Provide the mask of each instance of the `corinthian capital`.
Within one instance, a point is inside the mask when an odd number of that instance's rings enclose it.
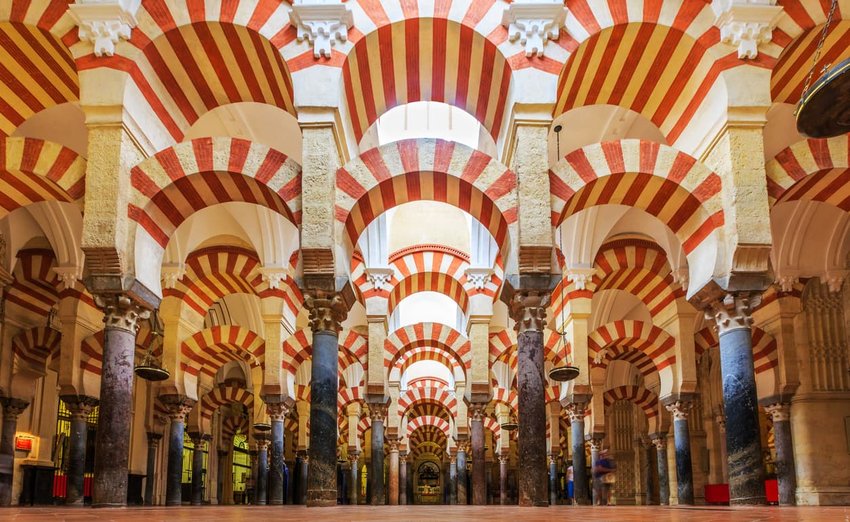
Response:
[[[786,402],[776,402],[766,405],[765,408],[766,412],[771,416],[773,422],[781,422],[790,420],[790,404]]]
[[[22,399],[8,398],[0,398],[0,405],[2,405],[4,419],[16,419],[29,405],[30,402]]]
[[[389,405],[374,404],[370,404],[369,409],[369,415],[372,422],[382,422],[386,420],[388,413]]]
[[[541,290],[517,290],[509,302],[509,310],[510,316],[515,322],[515,328],[519,334],[528,331],[538,331],[542,332],[545,326],[546,310],[550,297],[550,292]]]
[[[665,404],[665,408],[669,411],[675,420],[687,420],[689,414],[693,406],[693,401],[689,399],[681,399],[675,400]]]
[[[169,417],[173,421],[184,422],[186,416],[194,406],[196,401],[185,396],[176,394],[161,395],[159,399],[165,408]]]
[[[309,320],[311,329],[314,333],[323,331],[337,333],[342,329],[341,324],[346,319],[349,306],[341,293],[337,292],[328,292],[320,290],[308,290],[304,292],[304,304],[309,312]]]
[[[127,331],[135,335],[139,328],[139,321],[148,319],[151,311],[145,308],[129,297],[123,294],[110,294],[95,294],[94,298],[97,306],[103,310],[105,327]]]
[[[286,416],[289,413],[290,409],[285,403],[279,402],[276,403],[270,402],[267,405],[267,411],[271,420],[276,421],[283,421]]]
[[[588,402],[572,402],[565,405],[565,410],[571,422],[579,422],[583,421],[586,413]]]
[[[757,292],[728,293],[721,299],[711,302],[706,313],[706,318],[714,320],[718,330],[718,334],[722,335],[727,332],[738,329],[749,329],[753,322],[752,315],[752,311],[761,303],[761,294]]]

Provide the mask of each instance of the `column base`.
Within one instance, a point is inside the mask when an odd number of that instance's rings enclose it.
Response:
[[[767,505],[767,500],[765,496],[756,496],[754,497],[747,497],[734,499],[730,499],[730,506],[745,506],[750,505],[754,506]]]
[[[308,490],[306,503],[307,507],[329,507],[337,505],[337,490]]]

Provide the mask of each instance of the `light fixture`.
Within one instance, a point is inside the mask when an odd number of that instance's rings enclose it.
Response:
[[[165,380],[169,378],[170,372],[164,368],[154,355],[153,351],[154,347],[152,342],[147,348],[140,364],[135,367],[134,372],[137,376],[147,381],[156,382]],[[150,316],[149,321],[151,332],[154,337],[163,337],[163,332],[159,319],[157,310],[154,310]]]

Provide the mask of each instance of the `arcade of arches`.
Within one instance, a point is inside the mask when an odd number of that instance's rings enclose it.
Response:
[[[0,3],[0,351],[0,505],[362,504],[567,504],[566,468],[573,468],[575,501],[587,505],[594,493],[588,472],[604,447],[618,462],[611,500],[617,504],[850,504],[850,289],[850,138],[807,139],[796,132],[793,114],[830,7],[828,0],[193,0],[6,0]],[[850,0],[839,0],[816,69],[850,56]],[[144,365],[163,368],[162,381],[140,379],[133,370]],[[550,370],[569,365],[579,370],[574,381],[552,380]]]

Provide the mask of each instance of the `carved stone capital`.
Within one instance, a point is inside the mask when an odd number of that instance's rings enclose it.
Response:
[[[490,267],[470,267],[465,270],[468,283],[477,290],[483,290],[492,277],[493,271]]]
[[[390,267],[386,267],[382,268],[367,268],[366,271],[367,281],[377,290],[381,290],[390,283],[394,275],[394,269]]]
[[[56,273],[62,283],[62,288],[67,289],[72,288],[76,285],[77,281],[81,279],[83,270],[82,267],[71,265],[67,265],[65,266],[56,266],[52,268],[53,272]]]
[[[160,395],[159,400],[166,409],[168,416],[172,422],[185,422],[185,418],[195,405],[196,401],[185,396],[176,394]]]
[[[288,276],[287,270],[282,267],[261,267],[259,270],[263,281],[268,285],[270,289],[281,289]]]
[[[667,444],[667,438],[666,434],[654,434],[649,437],[651,442],[655,447],[657,451],[662,451],[666,450]]]
[[[369,416],[372,422],[384,422],[387,418],[389,406],[387,405],[373,404],[369,404]]]
[[[396,452],[396,454],[399,450],[400,442],[397,438],[387,438],[386,442],[388,446],[388,451],[391,453]]]
[[[706,318],[714,320],[717,327],[718,334],[722,335],[727,332],[738,329],[749,329],[753,323],[752,314],[753,310],[758,306],[761,301],[761,294],[756,292],[742,292],[740,293],[732,293],[726,294],[724,298],[711,302],[706,313]]]
[[[353,26],[353,15],[349,7],[338,0],[295,0],[290,15],[291,23],[297,27],[297,41],[307,41],[313,44],[314,50],[314,57],[317,59],[321,57],[330,58],[332,46],[338,42],[342,43],[347,41],[348,29]]]
[[[759,46],[769,43],[772,39],[772,33],[782,13],[782,6],[776,6],[776,0],[713,0],[711,6],[716,16],[714,25],[720,29],[721,42],[738,47],[738,58],[743,59],[753,59],[757,57]]]
[[[488,403],[470,403],[469,406],[468,411],[471,421],[483,421],[486,415],[485,412]]]
[[[92,410],[98,405],[99,400],[93,397],[76,395],[68,395],[60,397],[65,403],[70,413],[71,419],[76,420],[83,420],[87,419]]]
[[[311,330],[315,333],[323,331],[328,332],[339,333],[342,328],[341,323],[345,321],[349,308],[348,304],[341,294],[337,292],[332,293],[319,290],[309,290],[304,292],[304,304],[309,312],[309,319]]]
[[[470,443],[468,440],[462,439],[457,441],[457,452],[461,452],[465,454],[469,453],[470,447]]]
[[[9,419],[9,420],[16,419],[29,405],[29,401],[15,398],[3,397],[5,398],[0,398],[0,406],[2,404],[4,420]]]
[[[194,446],[194,450],[202,450],[203,446],[207,441],[212,440],[210,436],[206,434],[198,432],[190,432],[188,434]]]
[[[152,448],[157,448],[163,436],[162,433],[156,432],[150,432],[150,431],[146,433],[149,446],[154,447]]]
[[[726,421],[725,416],[721,414],[722,415],[719,415],[715,416],[715,421],[717,425],[720,432],[721,433],[725,433],[726,431]]]
[[[604,443],[603,445],[604,439],[604,434],[592,434],[587,436],[586,437],[586,441],[589,445],[592,451],[599,451],[603,449]]]
[[[579,422],[583,421],[585,417],[588,404],[587,402],[572,402],[565,405],[565,411],[569,418],[571,422]]]
[[[103,310],[105,327],[107,328],[120,329],[131,333],[135,335],[139,328],[139,321],[148,319],[151,312],[127,296],[122,294],[96,294],[94,297],[96,305]]]
[[[778,403],[772,403],[765,406],[765,410],[771,417],[773,422],[781,422],[790,420],[790,403],[776,402]]]
[[[402,452],[399,454],[400,464],[402,465],[406,464],[408,462],[409,454],[406,452]]]
[[[270,439],[269,439],[264,436],[260,437],[255,438],[258,450],[267,450],[271,442]],[[306,461],[306,456],[305,459]]]
[[[162,265],[161,272],[161,279],[163,288],[167,289],[171,289],[175,288],[179,280],[182,279],[185,274],[185,266],[181,263],[174,264],[171,263]]]
[[[503,454],[499,454],[497,457],[500,464],[505,464],[509,463],[509,455]]]
[[[129,40],[133,28],[137,25],[135,15],[140,5],[141,0],[76,0],[76,3],[68,5],[70,16],[79,28],[78,35],[81,41],[89,41],[93,46],[94,54],[99,57],[104,56],[113,56],[115,52],[115,46],[120,39]]]
[[[286,404],[281,402],[275,403],[266,403],[267,411],[269,416],[272,421],[283,421],[289,413],[290,409]]]
[[[510,316],[515,322],[515,329],[519,334],[528,331],[543,331],[545,327],[546,311],[546,307],[549,303],[550,295],[549,291],[533,290],[517,290],[509,302],[509,312]]]
[[[665,404],[665,407],[671,414],[675,420],[687,420],[688,417],[693,406],[693,401],[689,399],[678,399]]]
[[[544,47],[547,40],[555,40],[559,38],[560,29],[564,24],[566,18],[567,10],[560,0],[516,0],[505,9],[501,23],[508,28],[508,35],[511,42],[518,41],[525,47],[526,57],[539,56],[544,57]]]
[[[830,293],[839,293],[847,276],[850,271],[846,270],[827,270],[823,277],[824,282],[826,283]]]
[[[585,290],[595,274],[596,274],[596,267],[583,267],[577,266],[567,269],[566,274],[566,278],[573,283],[576,289],[581,290]]]
[[[349,451],[348,455],[347,456],[348,460],[351,464],[355,464],[358,462],[359,456],[359,452],[354,451],[354,452]]]

